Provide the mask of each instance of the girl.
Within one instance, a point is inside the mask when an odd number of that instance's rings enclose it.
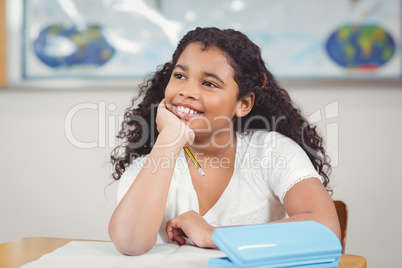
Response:
[[[243,34],[234,30],[222,30],[215,28],[198,28],[187,33],[179,43],[171,61],[164,64],[141,88],[139,96],[132,101],[132,107],[126,110],[124,123],[119,137],[126,141],[112,152],[112,162],[115,166],[114,179],[119,180],[118,193],[119,203],[110,219],[109,234],[117,249],[124,254],[135,255],[147,252],[158,242],[174,241],[185,245],[187,238],[200,247],[217,248],[211,238],[215,228],[224,226],[276,222],[313,220],[324,224],[340,237],[340,229],[336,211],[328,191],[330,166],[322,144],[322,139],[292,103],[288,93],[278,85],[272,74],[268,71],[261,57],[260,49]],[[183,147],[189,147],[205,172],[205,177],[201,175],[184,152]],[[143,97],[137,108],[134,107],[139,97]]]

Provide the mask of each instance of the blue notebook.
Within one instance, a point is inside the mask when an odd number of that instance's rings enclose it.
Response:
[[[212,238],[218,248],[226,254],[228,258],[213,258],[209,260],[209,267],[263,267],[272,268],[277,267],[324,268],[337,267],[342,251],[342,247],[338,238],[330,229],[323,225],[313,221],[304,221],[302,222],[295,222],[279,223],[218,228],[213,235]]]

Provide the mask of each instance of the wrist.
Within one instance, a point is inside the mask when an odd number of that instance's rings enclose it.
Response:
[[[167,124],[159,134],[161,136],[161,140],[165,145],[169,147],[174,146],[183,147],[187,144],[192,144],[193,141],[195,136],[194,131],[189,127],[184,124],[179,125],[179,126],[171,124],[168,125]]]
[[[212,248],[216,249],[217,247],[213,240],[212,241],[212,236],[217,228],[218,227],[215,227],[211,226],[210,233],[208,236],[208,240],[210,241],[207,242],[208,248]]]
[[[159,134],[157,140],[155,144],[155,147],[160,148],[173,148],[175,147],[180,148],[184,147],[187,143],[188,138],[186,138],[185,132],[176,126],[174,125],[166,125]]]

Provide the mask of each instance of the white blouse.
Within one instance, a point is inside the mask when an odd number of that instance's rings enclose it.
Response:
[[[284,196],[293,185],[304,179],[312,177],[322,179],[313,166],[307,155],[299,145],[289,138],[279,133],[259,130],[245,135],[236,133],[237,140],[234,171],[230,182],[218,201],[203,217],[212,226],[223,226],[253,224],[260,224],[281,219],[287,216],[283,204]],[[159,232],[158,243],[171,242],[165,232],[165,227],[168,220],[190,210],[199,211],[197,194],[193,186],[183,149],[177,159],[170,187],[163,221]],[[122,199],[140,171],[148,155],[136,159],[128,166],[119,181],[118,190],[118,203]]]

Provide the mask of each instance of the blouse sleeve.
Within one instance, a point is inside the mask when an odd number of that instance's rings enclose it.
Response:
[[[130,187],[141,170],[145,162],[148,157],[148,155],[134,159],[132,162],[126,169],[122,175],[118,183],[117,192],[117,203],[119,204],[122,199],[127,192]]]
[[[315,169],[305,151],[295,142],[291,139],[278,133],[269,133],[272,135],[268,135],[268,150],[267,152],[273,163],[267,170],[268,185],[279,199],[283,205],[283,200],[288,190],[294,185],[304,179],[314,177],[320,179],[322,182],[322,178]]]

